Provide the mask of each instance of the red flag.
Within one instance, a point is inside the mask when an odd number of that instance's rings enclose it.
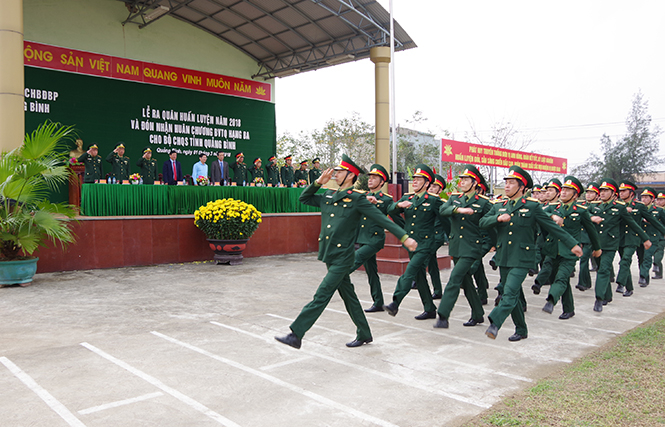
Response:
[[[452,171],[452,164],[449,168],[449,170],[447,176],[447,181],[451,182],[453,178]]]

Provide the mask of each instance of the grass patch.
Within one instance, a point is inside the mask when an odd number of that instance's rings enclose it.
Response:
[[[665,426],[665,316],[661,315],[647,324],[628,332],[601,349],[580,359],[569,366],[541,380],[534,386],[493,407],[464,425],[470,427],[537,426],[572,427],[637,427]]]

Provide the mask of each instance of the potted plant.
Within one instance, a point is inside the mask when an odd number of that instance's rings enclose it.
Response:
[[[26,137],[22,145],[14,150],[0,154],[0,284],[25,284],[31,282],[36,270],[38,258],[32,256],[35,250],[48,239],[63,246],[74,241],[71,223],[67,219],[75,216],[76,212],[73,206],[63,203],[51,203],[47,198],[50,191],[67,182],[72,173],[66,165],[67,155],[63,153],[67,147],[66,140],[72,133],[72,127],[64,127],[56,123],[46,122]]]
[[[239,200],[228,198],[209,202],[194,212],[195,224],[206,236],[211,248],[215,253],[214,259],[218,261],[218,264],[227,263],[231,265],[241,264],[243,259],[242,252],[245,248],[248,240],[256,230],[261,222],[261,213],[252,205]]]
[[[142,177],[141,175],[137,173],[134,173],[129,176],[129,178],[130,184],[137,185],[141,183]]]

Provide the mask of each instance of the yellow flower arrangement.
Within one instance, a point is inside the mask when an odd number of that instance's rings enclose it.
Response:
[[[258,227],[262,220],[261,213],[252,205],[239,200],[229,198],[209,202],[205,205],[201,206],[194,214],[195,220],[195,225],[204,232],[208,239],[231,240],[249,239]]]

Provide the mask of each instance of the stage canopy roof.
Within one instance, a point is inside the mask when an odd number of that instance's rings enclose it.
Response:
[[[257,61],[259,70],[252,76],[267,79],[286,76],[369,57],[370,48],[377,46],[390,46],[390,14],[375,0],[121,0],[127,7],[129,14],[123,24],[131,23],[143,28],[168,15],[186,22],[236,47]],[[395,21],[395,51],[417,47],[415,43]]]

